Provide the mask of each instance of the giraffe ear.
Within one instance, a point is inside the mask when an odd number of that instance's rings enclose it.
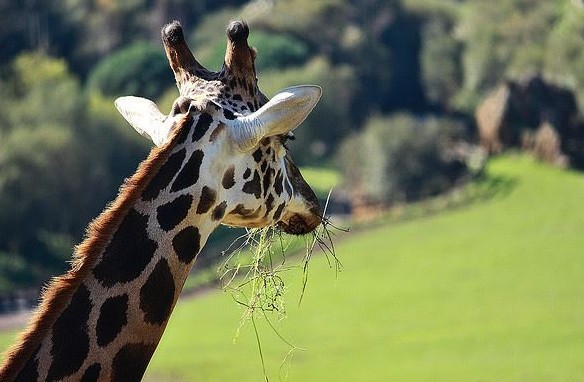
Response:
[[[153,141],[156,146],[161,147],[166,143],[172,128],[174,120],[163,115],[155,104],[151,101],[145,98],[130,96],[126,96],[115,99],[115,106],[121,114],[137,132]]]
[[[231,130],[232,136],[242,151],[252,149],[262,138],[272,136],[285,134],[291,131],[300,125],[310,113],[316,105],[321,97],[322,91],[320,87],[315,85],[303,85],[288,88],[278,93],[269,101],[254,113],[234,120],[231,126]]]

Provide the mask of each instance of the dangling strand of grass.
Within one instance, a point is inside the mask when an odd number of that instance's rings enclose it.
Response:
[[[299,306],[303,299],[308,281],[308,270],[309,264],[317,244],[326,257],[330,269],[334,266],[336,275],[337,277],[342,268],[342,264],[338,258],[337,258],[329,226],[333,228],[344,232],[348,232],[348,230],[339,228],[330,223],[330,219],[326,217],[326,213],[332,192],[332,188],[328,194],[323,212],[322,222],[312,233],[313,237],[310,243],[307,242],[306,252],[303,258],[303,281],[301,293],[298,304]]]
[[[286,286],[280,272],[301,268],[303,273],[301,295],[299,301],[299,305],[304,295],[308,280],[308,271],[309,263],[317,246],[325,255],[330,268],[334,268],[337,275],[343,267],[337,257],[333,241],[334,234],[330,228],[344,232],[348,231],[334,226],[326,215],[332,189],[327,198],[321,224],[313,231],[312,236],[304,236],[312,240],[305,240],[305,248],[301,263],[297,265],[289,265],[286,253],[294,246],[292,240],[275,227],[269,227],[258,229],[248,229],[245,234],[239,237],[223,252],[225,259],[219,269],[224,290],[229,291],[232,297],[237,303],[245,308],[234,338],[239,338],[239,333],[246,322],[251,321],[255,334],[265,378],[268,381],[260,339],[256,323],[257,314],[260,313],[278,338],[290,348],[280,367],[280,373],[296,350],[303,350],[284,338],[273,324],[267,312],[276,313],[281,320],[286,314],[284,297],[286,290]]]
[[[266,382],[269,382],[269,378],[268,378],[263,355],[262,349],[261,342],[255,321],[253,316],[252,315],[251,320],[254,330],[258,347],[258,349],[261,361],[262,368],[264,376]]]
[[[274,251],[273,246],[276,229],[269,227],[260,229],[249,230],[244,244],[249,247],[250,251],[242,251],[243,245],[222,264],[224,271],[223,275],[228,277],[224,288],[232,293],[233,298],[241,305],[245,307],[238,330],[249,320],[253,318],[256,312],[276,312],[281,316],[285,315],[284,297],[285,285],[279,273],[286,270],[284,263],[276,264],[273,259]],[[286,249],[282,247],[282,253]]]
[[[227,284],[225,288],[232,291],[232,295],[236,302],[245,307],[239,326],[236,331],[236,339],[246,321],[251,321],[255,335],[265,381],[269,382],[258,329],[255,317],[257,313],[261,313],[271,328],[282,341],[290,347],[289,354],[298,348],[285,339],[278,331],[267,316],[267,312],[275,312],[281,315],[285,314],[283,297],[285,287],[284,282],[278,273],[283,271],[284,261],[279,265],[275,265],[273,257],[274,252],[273,247],[275,232],[273,228],[266,228],[248,231],[245,243],[250,247],[250,252],[242,253],[243,245],[236,249],[237,253],[232,253],[223,265],[225,275],[232,271]],[[231,287],[241,269],[245,271],[238,285]],[[232,269],[229,264],[234,258],[238,261]],[[280,243],[282,254],[286,251],[280,236]],[[247,265],[240,263],[246,256],[249,261]],[[249,290],[249,294],[244,292]]]

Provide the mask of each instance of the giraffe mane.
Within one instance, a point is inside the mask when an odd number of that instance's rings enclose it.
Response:
[[[86,231],[85,237],[81,243],[75,247],[71,268],[63,275],[53,278],[42,291],[40,303],[25,329],[10,348],[4,354],[4,363],[0,369],[0,381],[10,381],[16,378],[18,374],[25,364],[38,349],[42,340],[48,333],[61,313],[65,309],[73,294],[91,269],[110,241],[113,235],[130,209],[140,197],[144,189],[168,158],[176,142],[182,135],[184,128],[192,122],[192,117],[187,113],[175,123],[169,142],[161,148],[154,147],[132,176],[124,181],[115,200],[110,203],[103,212],[90,223]]]

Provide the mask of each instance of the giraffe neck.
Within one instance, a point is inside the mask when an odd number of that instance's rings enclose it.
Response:
[[[196,152],[187,153],[175,135],[170,145],[160,150],[155,149],[130,180],[126,182],[115,202],[90,225],[87,237],[76,249],[76,260],[69,272],[52,282],[45,292],[39,309],[19,342],[8,354],[0,373],[0,381],[18,380],[140,380],[161,337],[196,256],[218,223],[214,218],[220,206],[212,209],[215,200],[208,188],[198,185],[192,175],[193,169],[201,159]],[[181,172],[175,177],[170,175],[184,162],[187,168],[192,161],[190,170],[181,179]]]

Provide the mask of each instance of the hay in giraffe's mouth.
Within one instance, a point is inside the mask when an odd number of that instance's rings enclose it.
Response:
[[[319,224],[305,236],[287,235],[277,226],[251,229],[247,229],[246,234],[235,240],[224,253],[225,259],[219,269],[221,273],[220,280],[224,290],[229,292],[237,303],[245,308],[241,317],[235,336],[239,335],[240,329],[246,324],[251,323],[258,343],[260,359],[266,373],[256,319],[261,319],[266,322],[280,340],[290,348],[284,362],[296,350],[304,350],[285,338],[272,323],[271,319],[275,314],[277,320],[286,317],[286,305],[285,300],[288,289],[287,283],[291,281],[292,273],[300,273],[302,282],[298,305],[301,303],[307,286],[309,264],[318,246],[324,254],[330,268],[335,270],[336,275],[341,270],[342,265],[336,255],[336,251],[333,243],[334,231],[348,232],[333,225],[323,212],[318,218]],[[327,212],[328,198],[323,211]]]
[[[219,269],[221,273],[220,279],[223,284],[223,289],[231,293],[235,301],[246,308],[241,320],[241,326],[259,313],[263,317],[269,312],[273,312],[282,317],[285,313],[285,291],[287,290],[285,281],[291,278],[284,274],[299,271],[302,275],[302,290],[299,300],[299,304],[304,294],[308,279],[308,270],[309,264],[318,247],[326,257],[329,267],[337,272],[341,271],[342,265],[337,257],[333,239],[336,231],[348,232],[333,225],[328,217],[319,217],[319,223],[316,227],[312,227],[305,235],[299,236],[293,231],[291,236],[286,234],[277,226],[273,226],[261,228],[247,229],[246,234],[235,240],[224,253],[226,257]]]

